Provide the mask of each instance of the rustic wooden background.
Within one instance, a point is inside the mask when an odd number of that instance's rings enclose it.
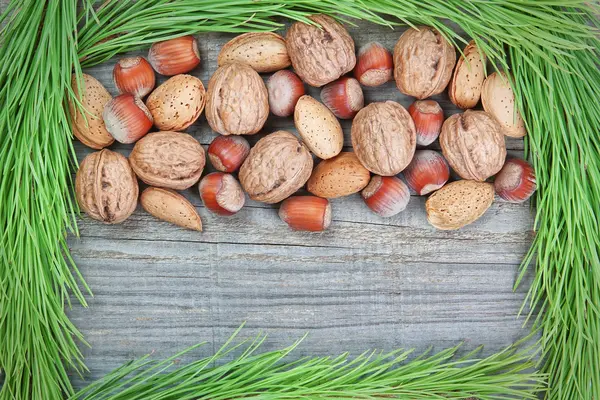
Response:
[[[82,347],[90,374],[74,378],[76,387],[101,376],[126,361],[153,351],[160,357],[201,341],[211,342],[194,355],[209,355],[244,321],[248,322],[242,336],[246,337],[262,331],[269,334],[265,350],[288,345],[308,331],[309,335],[295,356],[336,354],[346,351],[356,354],[369,348],[390,349],[399,347],[440,350],[465,340],[465,350],[484,344],[486,354],[500,349],[528,333],[517,316],[529,278],[515,294],[512,289],[520,261],[531,243],[533,219],[529,204],[516,205],[497,200],[481,220],[457,232],[439,232],[427,224],[423,198],[413,196],[406,211],[388,220],[372,214],[357,195],[333,201],[333,222],[329,231],[317,234],[292,232],[278,219],[276,207],[249,201],[239,214],[228,218],[212,216],[202,205],[196,187],[183,193],[197,208],[205,225],[202,233],[187,231],[157,220],[139,209],[122,225],[107,226],[83,216],[80,225],[80,238],[70,237],[69,242],[73,257],[94,293],[87,310],[77,305],[68,313],[92,347]],[[207,84],[221,46],[234,35],[207,34],[199,36],[202,65],[191,73]],[[357,46],[376,39],[391,50],[402,31],[364,24],[350,29]],[[413,99],[400,94],[392,82],[382,87],[365,89],[366,101],[396,100],[407,107]],[[203,116],[188,131],[206,147],[215,136]],[[87,71],[116,93],[111,76],[114,60]],[[291,119],[270,117],[264,132],[285,129],[295,131]],[[437,98],[448,115],[458,112],[445,95]],[[506,141],[512,154],[522,154],[523,141],[517,140]],[[80,160],[91,151],[78,142],[74,145]],[[127,155],[132,146],[116,145],[112,148]],[[349,123],[343,124],[349,146]],[[253,144],[261,135],[248,138]],[[309,92],[318,98],[318,89]]]

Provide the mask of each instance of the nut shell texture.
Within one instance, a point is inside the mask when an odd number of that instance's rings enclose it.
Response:
[[[291,65],[290,59],[287,50],[285,40],[280,35],[270,32],[250,32],[238,36],[224,45],[218,56],[218,65],[222,66],[229,63],[238,62],[247,64],[260,73],[272,72],[284,69]]]
[[[352,144],[357,157],[366,168],[377,175],[390,176],[398,174],[410,163],[416,148],[416,131],[414,122],[406,109],[396,102],[386,101],[387,102],[372,103],[358,112],[353,122],[351,130]]]
[[[249,65],[238,63],[231,63],[218,68],[209,81],[206,111],[207,121],[213,130],[224,135],[249,135],[257,133],[261,130],[269,114],[268,92],[262,78]]]
[[[426,202],[426,209],[428,221],[435,227],[442,230],[453,230],[461,228],[473,222],[481,217],[492,204],[494,197],[494,188],[492,184],[481,182],[466,180],[460,180],[446,185],[442,188],[431,195]]]
[[[205,165],[205,151],[197,140],[188,134],[168,131],[149,133],[136,143],[130,155],[130,164],[137,176],[148,185],[179,190],[183,190],[188,188],[198,181]]]
[[[82,80],[82,91],[78,87],[75,75],[72,78],[72,87],[76,97],[81,93],[80,101],[86,113],[82,113],[77,106],[71,100],[69,103],[73,134],[85,145],[94,149],[101,149],[108,146],[114,142],[114,139],[106,129],[103,119],[103,113],[105,105],[111,100],[111,95],[99,81],[90,75],[83,73]]]
[[[402,93],[422,99],[442,93],[449,83],[456,60],[455,49],[438,31],[426,26],[419,26],[418,29],[411,28],[404,32],[398,41],[394,49],[394,77],[398,88]]]
[[[126,158],[118,153],[105,149],[89,155],[83,160],[77,173],[75,185],[76,197],[81,209],[92,218],[106,223],[115,224],[125,220],[133,213],[137,205],[138,192],[139,190],[137,180]]]
[[[455,114],[445,121],[440,136],[440,144],[445,158],[458,175],[465,179],[484,181],[498,172],[504,164],[506,156],[505,140],[500,126],[496,120],[484,111],[474,111],[468,110],[462,114]]]
[[[146,101],[146,105],[154,120],[154,124],[158,129],[166,131],[177,131],[184,130],[195,122],[201,114],[205,106],[206,98],[206,94],[204,86],[199,79],[190,75],[176,75],[163,83],[150,94]]]
[[[184,197],[173,190],[153,187],[150,187],[144,190],[140,198],[140,202],[143,208],[149,213],[157,218],[188,229],[202,231],[202,222],[194,206]]]
[[[288,197],[302,187],[310,177],[313,165],[313,159],[307,147],[297,138],[292,134],[286,131],[278,131],[264,137],[257,142],[242,165],[239,172],[240,183],[251,199],[267,203],[276,203]]]
[[[297,103],[294,114],[294,121],[298,132],[310,150],[318,157],[324,159],[328,159],[333,157],[340,153],[343,147],[343,133],[342,128],[339,122],[333,114],[327,107],[310,96],[306,95],[300,98]]]
[[[368,185],[370,178],[370,173],[360,162],[354,152],[342,152],[336,157],[326,160],[321,161],[314,170],[307,184],[308,191],[319,197],[328,198],[335,198],[349,195],[360,191]]]
[[[287,32],[286,41],[289,55],[294,69],[301,79],[312,86],[319,87],[331,82],[352,70],[356,63],[355,48],[353,40],[345,28],[331,17],[319,14],[308,17],[320,26],[309,25],[301,22],[294,23]]]
[[[488,76],[483,84],[482,94],[481,99],[484,110],[493,116],[499,122],[503,129],[503,132],[506,136],[518,138],[526,136],[525,124],[515,104],[515,96],[506,76],[506,75],[495,72]]]
[[[486,58],[481,56],[478,48],[472,40],[463,51],[464,56],[461,56],[457,63],[448,91],[450,99],[458,108],[467,109],[474,108],[479,101],[485,76],[484,66]]]

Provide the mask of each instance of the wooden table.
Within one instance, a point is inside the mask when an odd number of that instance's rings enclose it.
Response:
[[[115,226],[103,225],[84,216],[80,223],[80,237],[68,239],[73,256],[94,294],[87,310],[77,305],[68,313],[92,347],[82,349],[90,372],[84,379],[96,379],[126,361],[150,352],[162,357],[203,340],[211,343],[193,354],[208,356],[244,321],[248,322],[241,336],[248,337],[261,331],[270,334],[264,349],[274,349],[290,344],[308,331],[309,335],[295,355],[334,355],[346,351],[355,354],[373,348],[389,350],[399,347],[440,350],[465,340],[465,351],[484,343],[486,354],[496,351],[528,333],[517,316],[530,278],[514,293],[512,289],[520,261],[531,243],[533,219],[529,204],[516,205],[497,200],[483,218],[458,232],[441,232],[428,225],[424,210],[424,198],[413,196],[406,211],[388,220],[371,213],[358,195],[333,201],[333,222],[329,231],[316,234],[293,232],[278,219],[276,207],[249,201],[239,214],[228,218],[212,216],[201,204],[196,186],[183,193],[197,208],[205,225],[202,233],[183,230],[149,216],[140,207],[125,223]],[[218,49],[234,35],[207,34],[199,36],[202,64],[192,74],[201,78],[205,85],[216,68]],[[364,24],[350,31],[358,46],[375,39],[392,49],[401,32]],[[396,100],[406,107],[413,101],[399,92],[392,81],[383,87],[365,89],[366,101]],[[111,78],[114,61],[86,71],[101,80],[112,93],[117,94]],[[202,116],[189,131],[206,147],[215,136]],[[270,117],[264,132],[285,129],[295,132],[292,120]],[[508,139],[507,146],[514,155],[522,154],[523,141]],[[458,112],[445,95],[437,98],[448,115]],[[80,160],[91,151],[78,142],[74,145]],[[116,145],[115,149],[127,155],[132,146]],[[343,123],[348,147],[350,123]],[[74,375],[77,388],[85,383]],[[248,137],[252,144],[262,135]],[[310,93],[317,98],[319,91],[311,88]]]

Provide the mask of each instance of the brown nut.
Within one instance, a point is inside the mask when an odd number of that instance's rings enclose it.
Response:
[[[288,197],[304,185],[310,176],[313,165],[313,159],[307,147],[297,138],[292,134],[286,131],[278,131],[264,137],[257,142],[242,165],[239,172],[240,183],[251,199],[267,203],[276,203]]]
[[[322,159],[332,158],[341,152],[344,140],[342,127],[337,119],[327,107],[310,96],[304,95],[298,100],[294,114],[294,122],[299,134],[309,149],[318,157]]]
[[[435,227],[442,230],[453,230],[461,228],[473,222],[481,217],[492,204],[494,197],[494,186],[489,183],[466,180],[460,180],[448,184],[432,194],[426,202],[426,209],[428,221]]]
[[[485,79],[485,73],[484,69],[485,63],[485,56],[481,56],[479,49],[472,40],[464,50],[463,54],[458,61],[451,81],[448,90],[449,97],[452,102],[460,108],[465,109],[475,108],[481,96],[482,86]]]
[[[354,119],[351,130],[352,144],[357,157],[366,168],[377,175],[390,176],[398,174],[410,163],[416,148],[416,130],[415,125],[407,110],[398,103],[391,101],[372,103],[359,111]]]
[[[419,26],[418,29],[410,28],[402,34],[394,49],[394,77],[398,88],[402,93],[422,99],[442,93],[449,83],[456,60],[455,48],[435,29],[425,26]]]
[[[236,62],[247,64],[260,73],[272,72],[284,69],[290,66],[291,62],[287,50],[285,40],[280,35],[270,32],[250,32],[238,36],[226,43],[221,50],[217,58],[218,66],[222,66],[229,63]]]
[[[146,100],[146,105],[152,115],[154,120],[154,124],[158,129],[166,131],[177,131],[184,130],[195,122],[201,114],[205,106],[206,98],[206,92],[201,80],[190,75],[176,75],[166,81],[153,91]]]
[[[505,140],[500,126],[496,120],[486,112],[468,110],[461,114],[454,114],[444,122],[440,136],[440,144],[445,158],[458,175],[465,179],[484,181],[498,172],[504,164],[506,153]]]
[[[72,78],[72,88],[76,97],[80,101],[84,111],[82,112],[74,102],[70,100],[69,105],[73,134],[85,145],[94,149],[101,149],[108,146],[114,142],[114,139],[106,129],[103,119],[103,113],[105,105],[110,101],[112,97],[103,85],[95,78],[87,74],[83,74],[81,83],[83,87],[79,90],[75,74]]]
[[[299,22],[294,23],[287,32],[286,40],[288,52],[294,69],[301,79],[312,86],[319,87],[331,82],[352,70],[356,63],[355,48],[353,40],[344,26],[328,16],[319,14],[308,17],[321,27]]]
[[[503,129],[503,133],[507,136],[517,138],[524,137],[526,133],[525,125],[520,113],[517,108],[515,102],[515,96],[505,73],[500,73],[494,72],[488,76],[483,84],[481,99],[484,110],[493,116],[499,122]]]
[[[122,222],[133,213],[137,205],[138,192],[139,190],[137,180],[127,160],[123,155],[109,150],[103,150],[89,154],[82,162],[76,176],[75,189],[77,201],[81,208],[85,212],[92,218],[106,223],[113,224]]]
[[[198,231],[202,231],[202,222],[194,206],[184,197],[173,190],[153,187],[149,187],[142,192],[140,199],[141,206],[149,213],[157,218],[185,228]]]
[[[148,185],[179,190],[187,189],[199,180],[205,165],[205,152],[199,142],[191,136],[184,133],[165,131],[148,133],[135,144],[129,158],[131,166],[138,177]]]
[[[335,198],[349,195],[360,191],[368,185],[370,178],[370,173],[361,163],[354,152],[342,152],[336,157],[326,160],[321,161],[315,168],[307,184],[307,190],[317,196],[325,198]]]
[[[249,135],[257,133],[261,130],[269,114],[268,92],[260,75],[248,65],[240,63],[230,63],[218,68],[209,81],[206,109],[206,118],[211,128],[215,131],[224,135]]]

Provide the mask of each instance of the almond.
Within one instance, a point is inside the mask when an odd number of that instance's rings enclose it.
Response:
[[[72,101],[69,102],[72,127],[74,135],[85,145],[94,149],[101,149],[108,146],[114,142],[114,139],[106,129],[103,119],[103,113],[105,105],[112,99],[111,95],[99,81],[90,75],[83,74],[81,83],[83,87],[79,88],[74,74],[72,78],[72,88],[76,97],[80,102],[84,112]]]
[[[465,49],[457,64],[448,90],[449,96],[451,101],[460,108],[465,109],[475,108],[481,96],[482,86],[485,79],[485,73],[484,69],[485,61],[485,56],[482,57],[478,48],[472,40]]]
[[[272,72],[284,69],[290,66],[291,62],[286,47],[285,40],[280,35],[270,32],[260,32],[258,33],[245,33],[231,40],[223,46],[218,56],[218,66],[222,66],[229,63],[238,62],[246,64],[250,66],[256,71],[260,73]]]
[[[339,122],[331,111],[327,107],[310,96],[304,95],[297,102],[294,114],[294,119],[295,125],[300,135],[307,146],[317,157],[324,159],[328,159],[337,155],[341,152],[343,145],[343,132]]]
[[[494,72],[486,78],[483,84],[481,99],[484,110],[493,116],[500,124],[503,132],[506,136],[518,138],[526,136],[526,131],[523,119],[516,107],[514,93],[509,83],[508,78],[505,73],[500,73]]]
[[[494,198],[494,186],[489,183],[466,180],[460,180],[446,185],[430,196],[426,203],[426,209],[428,221],[435,227],[442,230],[453,230],[461,228],[475,221],[482,216],[491,205]]]
[[[206,92],[201,80],[190,75],[176,75],[166,81],[152,92],[146,101],[146,105],[154,120],[154,125],[161,130],[166,131],[180,131],[185,129],[194,123],[201,114],[204,109],[206,98]]]
[[[143,191],[140,200],[142,207],[149,213],[157,218],[185,228],[198,231],[202,231],[202,223],[200,217],[196,211],[195,207],[183,196],[172,190],[153,187],[149,187]]]
[[[342,152],[336,157],[323,161],[317,165],[308,181],[307,186],[308,191],[320,197],[327,198],[335,198],[349,195],[360,191],[368,185],[370,178],[370,173],[361,163],[354,152]]]

